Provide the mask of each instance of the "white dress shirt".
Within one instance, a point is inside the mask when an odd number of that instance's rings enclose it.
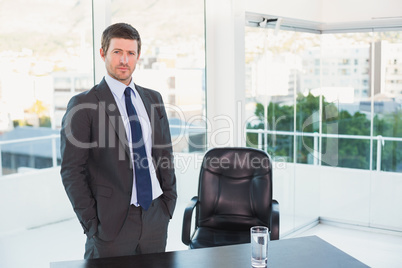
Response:
[[[142,100],[139,94],[136,90],[135,86],[132,80],[128,86],[116,80],[107,74],[105,76],[105,80],[112,92],[122,118],[124,125],[130,148],[131,156],[131,161],[134,161],[132,145],[132,141],[131,130],[126,108],[124,92],[127,86],[132,89],[131,100],[135,108],[141,125],[144,142],[149,165],[152,189],[152,197],[155,199],[160,196],[163,192],[156,174],[155,168],[152,159],[152,130],[149,118]],[[132,191],[131,204],[139,206],[137,199],[136,183],[135,172],[133,172],[133,187]],[[134,162],[133,163],[132,162],[134,168]]]

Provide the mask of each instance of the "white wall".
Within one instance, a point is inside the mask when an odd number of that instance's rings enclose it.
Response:
[[[322,0],[282,0],[278,1],[268,0],[250,0],[246,2],[246,11],[261,14],[274,15],[282,17],[288,17],[296,19],[312,21],[321,21],[322,4]]]
[[[286,235],[300,228],[317,221],[320,215],[319,214],[320,192],[319,194],[320,176],[319,169],[309,165],[301,165],[290,163],[285,163],[275,162],[273,172],[273,197],[279,202],[280,212],[280,230],[281,236]]]
[[[0,177],[0,195],[1,199],[0,206],[1,217],[0,224],[0,235],[11,234],[19,231],[44,225],[75,217],[73,210],[70,204],[61,181],[60,173],[60,168],[54,168],[44,169],[27,173],[16,174]]]
[[[374,17],[379,17],[383,18],[392,17],[401,17],[402,1],[398,0],[311,0],[284,0],[280,1],[266,0],[251,0],[246,2],[246,11],[261,14],[273,15],[309,21],[327,23],[340,23],[349,22],[370,21]]]
[[[206,100],[208,122],[210,123],[208,127],[208,147],[241,146],[245,145],[244,123],[245,77],[245,23],[244,0],[205,0],[206,28],[206,62],[207,102]]]
[[[353,169],[338,169],[330,167],[321,167],[320,174],[321,179],[320,192],[320,216],[326,219],[345,222],[353,224],[368,226],[370,219],[370,196],[371,172],[363,170]]]
[[[382,228],[402,231],[402,174],[379,172],[371,172],[371,179],[370,220],[370,226]]]
[[[382,172],[343,168],[321,167],[320,176],[320,217],[324,219],[329,220],[357,225],[398,231],[402,231],[402,174],[398,173]]]
[[[326,23],[348,22],[363,21],[369,21],[376,17],[384,18],[391,17],[397,17],[401,18],[402,12],[402,1],[398,0],[326,0],[321,0],[322,4],[321,18],[320,21]]]
[[[398,173],[370,171],[365,170],[296,164],[287,163],[283,164],[274,163],[274,198],[280,203],[281,229],[281,234],[288,234],[297,229],[306,226],[320,218],[324,220],[360,226],[377,228],[387,230],[402,231],[402,174]]]

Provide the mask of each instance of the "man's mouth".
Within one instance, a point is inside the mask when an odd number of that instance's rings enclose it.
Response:
[[[118,69],[123,70],[128,70],[129,69],[128,66],[118,66]]]

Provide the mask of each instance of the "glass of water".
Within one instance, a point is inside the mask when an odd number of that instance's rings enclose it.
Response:
[[[268,242],[270,238],[269,235],[269,230],[267,227],[263,226],[255,226],[250,229],[251,235],[251,261],[252,267],[267,267],[268,247]]]

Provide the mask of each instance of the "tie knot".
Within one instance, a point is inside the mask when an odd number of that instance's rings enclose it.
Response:
[[[131,89],[130,87],[127,87],[124,92],[125,97],[130,97]]]

